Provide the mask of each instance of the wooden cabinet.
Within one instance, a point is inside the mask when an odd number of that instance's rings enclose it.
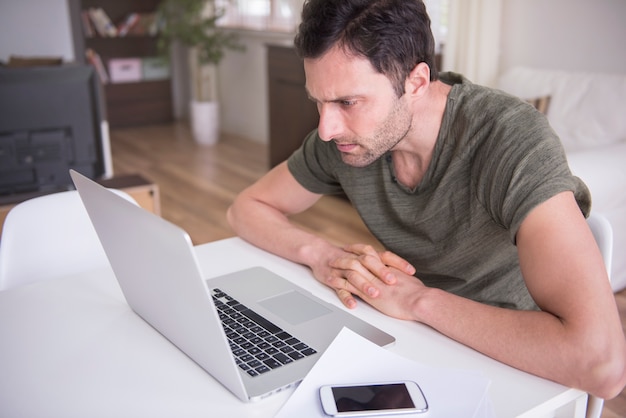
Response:
[[[270,121],[269,155],[270,168],[287,159],[301,144],[306,135],[318,125],[319,117],[316,105],[308,98],[305,88],[305,76],[302,61],[297,55],[293,47],[270,45],[267,52],[268,64],[269,107]]]
[[[121,22],[131,13],[146,14],[153,13],[161,0],[69,0],[75,55],[77,62],[86,63],[85,52],[88,47],[98,53],[107,71],[109,62],[113,59],[126,58],[140,58],[157,56],[157,38],[147,34],[112,37],[92,36],[85,36],[82,19],[82,12],[92,8],[102,7],[114,24]],[[103,88],[107,119],[111,128],[158,123],[167,123],[173,120],[171,80],[168,78],[156,80],[104,84]]]

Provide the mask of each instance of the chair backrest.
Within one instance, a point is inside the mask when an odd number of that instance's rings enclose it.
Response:
[[[591,213],[587,220],[587,222],[592,232],[604,259],[605,265],[610,279],[610,274],[612,266],[613,242],[613,230],[611,224],[605,216],[595,213]]]
[[[46,279],[51,279],[105,267],[110,265],[77,191],[73,190],[37,197],[23,202],[12,208],[6,217],[0,241],[0,291],[14,287]],[[124,192],[115,189],[115,192],[136,204],[133,198]]]
[[[600,214],[595,213],[591,213],[587,220],[587,222],[593,234],[604,260],[605,265],[610,279],[610,274],[612,265],[613,243],[613,230],[611,225],[607,218]],[[586,414],[586,418],[600,418],[603,407],[604,400],[591,395],[589,396]]]

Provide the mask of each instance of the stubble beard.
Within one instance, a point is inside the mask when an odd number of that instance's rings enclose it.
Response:
[[[347,153],[341,153],[342,162],[354,167],[366,167],[374,162],[391,150],[406,137],[412,127],[412,115],[407,107],[403,105],[402,100],[398,99],[390,113],[381,126],[372,136],[357,138],[351,142],[358,144],[359,148],[362,152],[353,154]]]

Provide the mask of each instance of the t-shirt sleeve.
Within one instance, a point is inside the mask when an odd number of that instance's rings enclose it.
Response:
[[[313,130],[305,139],[301,147],[294,152],[289,158],[287,162],[288,167],[291,173],[298,182],[309,191],[320,194],[337,194],[342,192],[342,188],[338,180],[336,173],[336,168],[338,164],[342,164],[340,156],[333,143],[328,143],[321,140],[318,135],[317,130]]]
[[[519,227],[528,214],[537,206],[559,193],[572,190],[583,214],[588,217],[591,206],[591,196],[585,184],[571,173],[563,148],[558,137],[544,117],[526,104],[521,103],[499,116],[504,119],[494,126],[494,130],[481,145],[482,149],[475,154],[476,158],[472,175],[473,175],[478,196],[496,222],[510,231],[510,241],[514,242]]]

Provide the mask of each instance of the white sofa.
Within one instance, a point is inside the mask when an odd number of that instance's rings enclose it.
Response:
[[[516,67],[508,70],[499,77],[498,88],[526,100],[534,100],[549,97],[546,115],[551,125],[562,140],[572,172],[585,181],[592,194],[592,211],[606,215],[614,231],[614,246],[611,278],[613,290],[618,291],[626,288],[626,74],[579,73]]]

